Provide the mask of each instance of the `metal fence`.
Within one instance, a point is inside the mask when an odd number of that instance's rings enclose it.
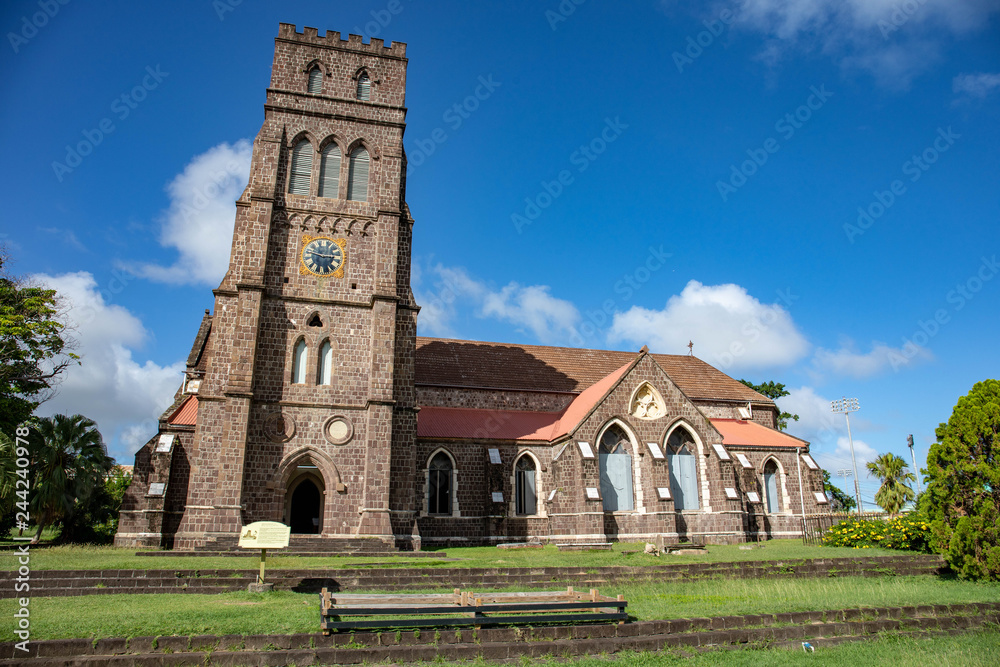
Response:
[[[866,512],[862,513],[833,513],[808,515],[803,517],[803,543],[807,545],[820,545],[826,532],[842,521],[849,519],[880,520],[889,518],[889,514],[876,512]]]

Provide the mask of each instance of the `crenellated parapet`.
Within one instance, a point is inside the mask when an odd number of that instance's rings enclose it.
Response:
[[[369,43],[364,43],[362,36],[353,34],[349,34],[347,39],[342,39],[340,31],[326,31],[325,35],[320,36],[317,28],[309,27],[304,27],[303,32],[299,32],[294,24],[280,23],[278,39],[284,39],[310,43],[314,45],[348,49],[380,56],[387,56],[405,58],[406,52],[406,44],[401,42],[391,42],[387,46],[382,38],[371,38]]]

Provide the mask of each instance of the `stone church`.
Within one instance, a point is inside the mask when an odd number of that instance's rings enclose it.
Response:
[[[801,535],[801,515],[825,510],[821,471],[808,453],[808,443],[776,429],[776,404],[694,356],[578,349],[416,337],[418,307],[409,285],[413,221],[405,200],[406,44],[328,33],[280,25],[262,127],[254,141],[249,183],[238,201],[229,269],[215,293],[214,312],[206,311],[187,362],[185,379],[159,423],[159,432],[136,454],[135,476],[124,500],[116,545],[206,550],[234,543],[241,525],[262,519],[290,524],[294,539],[335,549],[360,544],[379,550],[535,540],[582,544],[655,539],[719,544]]]

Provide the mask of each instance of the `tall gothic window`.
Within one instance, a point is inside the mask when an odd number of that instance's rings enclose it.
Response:
[[[537,513],[536,482],[536,466],[531,456],[523,455],[517,461],[515,468],[515,512],[519,515],[533,515]]]
[[[698,492],[697,463],[694,453],[694,441],[690,433],[682,427],[677,427],[670,435],[667,444],[671,491],[676,510],[695,510],[700,508]]]
[[[450,457],[443,452],[439,452],[430,460],[428,472],[428,488],[429,492],[428,503],[428,514],[452,514],[452,495],[453,465]]]
[[[308,140],[302,139],[292,150],[288,192],[299,195],[309,195],[310,191],[313,157],[313,148]]]
[[[319,357],[319,365],[318,372],[319,385],[332,385],[332,374],[333,352],[331,343],[327,339],[320,348]]]
[[[314,67],[309,71],[308,82],[308,92],[312,94],[322,94],[322,82],[323,74],[319,67]]]
[[[370,77],[366,72],[362,72],[359,76],[357,82],[357,100],[369,101],[370,97]]]
[[[778,488],[779,476],[779,470],[777,464],[773,459],[769,459],[765,465],[763,470],[764,476],[764,483],[767,505],[767,511],[770,513],[777,513],[781,511]]]
[[[323,149],[321,160],[319,190],[319,197],[336,198],[339,196],[339,178],[341,166],[341,149],[337,144],[331,143]]]
[[[292,384],[304,384],[306,381],[306,374],[308,354],[307,346],[305,340],[301,339],[296,343],[293,353],[292,380]]]
[[[367,201],[367,194],[368,188],[370,159],[368,151],[362,147],[358,147],[351,153],[350,158],[348,180],[348,199],[356,201]]]
[[[623,429],[616,424],[608,428],[601,438],[599,452],[600,483],[604,511],[628,511],[634,509],[632,478],[632,461],[628,448],[630,441]]]

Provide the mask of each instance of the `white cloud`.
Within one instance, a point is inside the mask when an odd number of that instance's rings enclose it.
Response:
[[[571,302],[551,296],[550,287],[541,285],[524,286],[512,281],[498,291],[468,275],[466,269],[436,264],[427,272],[434,282],[433,287],[427,290],[421,289],[416,285],[424,280],[423,272],[416,273],[414,282],[417,301],[420,306],[419,324],[421,331],[440,336],[453,336],[452,324],[458,313],[458,306],[464,303],[470,305],[478,317],[494,319],[512,324],[520,330],[529,332],[542,343],[564,342],[579,339],[575,328],[581,317],[578,310]]]
[[[985,97],[996,89],[1000,89],[1000,73],[981,73],[977,74],[964,74],[957,76],[953,79],[953,92],[981,98]]]
[[[234,202],[240,195],[248,182],[252,147],[248,140],[240,140],[234,144],[222,143],[195,157],[166,187],[171,201],[170,207],[162,214],[160,240],[162,246],[176,249],[179,255],[175,263],[169,266],[147,263],[129,269],[153,281],[175,284],[205,284],[214,287],[220,282],[228,268],[236,211]]]
[[[799,416],[799,421],[789,421],[788,428],[789,433],[814,443],[829,441],[844,429],[844,416],[831,412],[831,400],[818,394],[812,387],[803,386],[798,388],[788,389],[789,395],[776,400],[779,409]]]
[[[932,359],[933,355],[925,348],[910,343],[904,348],[893,348],[882,342],[873,341],[871,350],[866,353],[857,352],[852,342],[846,341],[843,346],[836,350],[817,348],[813,358],[813,368],[818,371],[856,378],[867,378],[889,369],[897,370],[917,362]]]
[[[67,310],[66,319],[78,344],[75,352],[81,356],[81,365],[68,368],[55,396],[40,407],[39,414],[46,416],[58,413],[86,415],[97,423],[113,456],[123,463],[130,463],[135,450],[156,432],[156,419],[169,404],[181,380],[184,363],[180,362],[164,367],[149,361],[141,364],[134,359],[132,350],[140,347],[149,335],[140,320],[123,307],[104,302],[93,276],[85,271],[54,276],[39,274],[32,279],[56,289]]]
[[[745,288],[734,284],[708,286],[692,279],[678,295],[671,296],[663,310],[655,310],[634,306],[624,313],[616,313],[608,338],[613,345],[625,341],[639,345],[648,344],[655,352],[681,354],[686,352],[687,342],[693,341],[696,355],[726,372],[790,365],[808,353],[809,344],[786,310],[780,304],[765,304],[749,294]]]
[[[1000,9],[994,0],[811,0],[745,0],[736,11],[737,24],[765,35],[766,42],[762,51],[772,63],[791,49],[810,50],[816,49],[833,58],[846,68],[857,68],[869,71],[879,83],[890,87],[905,88],[915,76],[937,59],[944,38],[980,29],[987,25],[990,15]]]

